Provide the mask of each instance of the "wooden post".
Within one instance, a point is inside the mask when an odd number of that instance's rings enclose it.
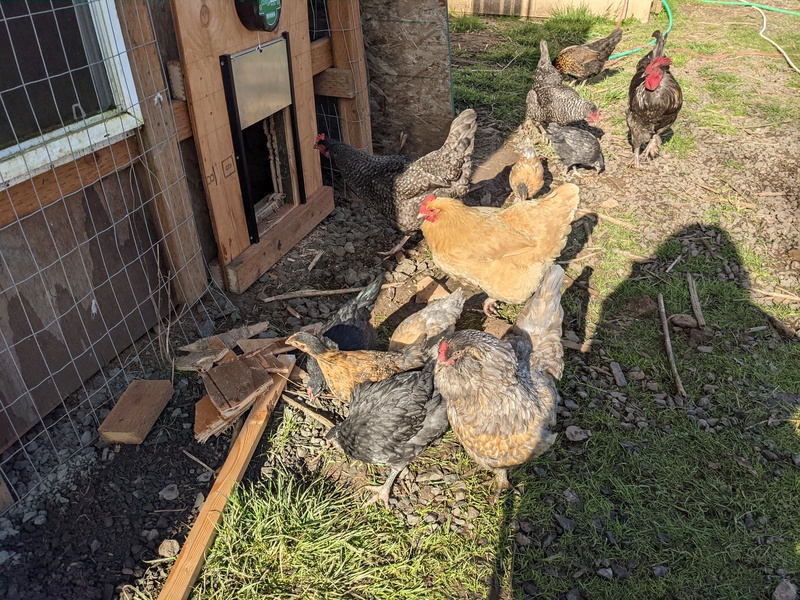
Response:
[[[164,252],[176,298],[180,302],[190,304],[202,296],[206,289],[207,277],[179,149],[177,133],[146,0],[117,0],[116,4],[126,45],[128,49],[137,92],[144,119],[144,125],[140,131],[143,160],[148,174],[142,179],[155,200],[147,203],[163,240]]]
[[[352,70],[354,98],[339,98],[339,108],[343,142],[372,154],[372,142],[368,87],[360,11],[359,0],[328,0],[328,12],[334,68]]]

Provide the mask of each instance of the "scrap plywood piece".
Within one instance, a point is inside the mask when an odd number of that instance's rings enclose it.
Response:
[[[3,477],[0,474],[0,515],[9,507],[14,503],[14,498]]]
[[[435,300],[448,296],[449,294],[446,289],[432,278],[428,276],[426,276],[417,283],[415,298],[415,303],[420,304],[426,304]]]
[[[202,338],[191,343],[177,348],[182,351],[191,352],[203,351],[210,348],[222,349],[225,348],[231,348],[241,339],[251,338],[261,333],[269,328],[269,321],[264,321],[232,329],[219,334]]]
[[[240,480],[266,427],[268,421],[286,384],[286,380],[280,378],[260,396],[235,441],[229,455],[218,474],[214,484],[179,554],[159,595],[159,600],[186,600],[191,592],[191,588],[201,569],[208,549],[213,542],[216,534],[216,526],[221,518],[228,498],[236,482]]]
[[[369,70],[369,93],[373,146],[377,154],[399,154],[401,133],[408,136],[401,153],[417,157],[439,148],[447,136],[453,116],[450,76],[449,40],[447,6],[440,0],[360,0],[364,37],[366,41],[365,54]]]
[[[116,0],[117,8],[122,23],[128,25],[122,28],[131,63],[135,85],[143,115],[144,124],[140,131],[144,165],[142,178],[155,202],[149,202],[148,207],[159,231],[175,297],[180,303],[191,304],[205,293],[207,277],[178,142],[178,137],[173,112],[165,99],[170,95],[160,65],[160,58],[148,7],[147,0]]]
[[[106,443],[123,444],[141,444],[144,440],[173,394],[173,387],[171,382],[167,380],[135,380],[129,386],[100,426],[99,431],[101,437]]]
[[[202,378],[208,394],[222,416],[226,418],[238,413],[242,404],[251,405],[251,400],[272,383],[272,378],[258,361],[248,357],[238,357],[238,359],[226,362],[201,373]]]
[[[192,344],[179,348],[179,350],[189,351],[189,354],[177,357],[174,362],[174,366],[176,370],[185,371],[205,371],[211,368],[225,357],[230,350],[228,346],[222,341],[219,336],[212,336],[198,341]]]
[[[323,187],[319,157],[313,147],[317,129],[313,83],[312,54],[309,33],[307,4],[300,2],[285,3],[276,29],[271,32],[249,31],[243,26],[228,2],[187,2],[172,0],[171,5],[183,70],[185,87],[193,133],[225,285],[230,291],[241,293],[332,210],[333,202],[327,203],[327,196],[318,196]],[[259,232],[262,241],[251,246],[242,200],[219,60],[221,55],[238,53],[278,39],[285,34],[290,38],[293,95],[305,198],[295,198],[296,204],[286,208],[287,213],[302,213],[292,221],[276,225]],[[319,45],[317,57],[318,65],[324,60],[324,49]],[[232,273],[229,267],[235,260],[237,264]],[[245,275],[236,278],[240,268]],[[322,201],[326,206],[312,206]],[[286,142],[293,144],[291,136]]]

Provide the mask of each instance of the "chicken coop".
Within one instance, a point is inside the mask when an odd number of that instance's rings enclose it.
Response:
[[[220,296],[208,293],[219,286],[234,294],[244,291],[333,210],[335,177],[313,146],[318,130],[368,151],[397,151],[401,132],[410,137],[408,151],[431,149],[443,140],[452,115],[445,3],[435,0],[401,2],[405,13],[389,13],[385,2],[349,0],[206,1],[110,0],[36,2],[0,3],[0,51],[5,65],[0,81],[3,116],[0,120],[0,280],[0,512],[48,480],[63,463],[90,446],[103,419],[133,378],[146,378],[169,357],[169,336],[190,340],[202,332]],[[427,92],[417,112],[406,109],[424,84]],[[165,323],[182,314],[179,330],[165,335]],[[415,39],[415,52],[399,52],[411,37]]]

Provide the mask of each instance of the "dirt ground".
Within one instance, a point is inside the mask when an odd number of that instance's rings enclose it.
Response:
[[[201,383],[187,377],[144,446],[119,448],[113,460],[96,464],[64,494],[68,502],[54,506],[43,500],[38,508],[48,515],[47,525],[18,524],[19,533],[0,541],[0,596],[9,600],[133,598],[133,589],[156,594],[169,567],[159,560],[158,547],[165,538],[183,542],[197,511],[195,500],[211,486],[205,470],[181,451],[187,451],[217,469],[227,453],[227,434],[201,447],[192,436],[193,403],[201,397]],[[580,184],[582,209],[638,224],[630,234],[653,246],[676,232],[701,222],[714,206],[741,208],[726,211],[719,224],[740,247],[766,252],[770,260],[763,267],[769,278],[751,272],[749,284],[772,295],[756,295],[753,300],[768,310],[775,303],[800,309],[800,304],[779,296],[797,294],[800,289],[800,133],[797,116],[771,127],[762,114],[756,112],[734,117],[736,133],[722,133],[683,118],[680,132],[695,139],[695,150],[679,160],[668,151],[638,172],[627,167],[631,152],[623,135],[610,131],[602,139],[607,171],[598,176],[588,171],[570,179]],[[395,324],[418,307],[413,301],[417,280],[430,275],[453,287],[435,267],[419,235],[409,246],[404,261],[382,260],[375,252],[387,249],[399,236],[379,215],[359,201],[346,199],[338,192],[337,210],[244,294],[230,298],[246,322],[269,320],[272,328],[264,336],[291,332],[301,325],[322,320],[349,297],[336,296],[263,303],[264,297],[302,289],[329,289],[363,285],[381,273],[398,286],[384,290],[374,312],[384,343]],[[516,125],[496,121],[485,111],[479,111],[473,184],[467,203],[499,205],[508,193],[507,173],[515,158]],[[798,92],[786,87],[788,69],[770,69],[756,59],[749,59],[740,77],[757,82],[760,94],[777,97]],[[452,45],[464,51],[480,51],[497,40],[490,31],[452,35]],[[680,68],[681,77],[702,87],[704,62],[694,59]],[[490,331],[501,331],[505,323],[467,312],[461,320]],[[625,113],[623,100],[604,108],[604,123],[610,123]],[[558,160],[548,160],[552,186],[566,181]],[[178,500],[166,500],[158,494],[170,483],[179,488]],[[230,317],[220,317],[215,324],[220,331],[236,325]],[[688,7],[701,22],[710,20],[703,7]],[[676,32],[674,46],[685,45],[691,34]],[[302,457],[289,451],[283,459],[302,466]],[[250,473],[256,478],[264,464],[255,460]],[[574,256],[580,246],[571,242],[564,256]],[[735,59],[721,61],[724,68],[736,68],[740,63]],[[477,294],[467,305],[476,309],[484,298]],[[755,24],[757,17],[743,14],[739,20]],[[800,322],[789,320],[786,327],[800,331]],[[273,428],[281,417],[281,408],[273,418]],[[309,438],[318,436],[318,430],[308,431]],[[309,268],[320,251],[324,251],[313,267]],[[591,257],[582,264],[592,267]],[[584,231],[577,222],[574,231]]]

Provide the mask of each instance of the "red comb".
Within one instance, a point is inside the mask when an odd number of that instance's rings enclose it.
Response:
[[[315,144],[319,143],[321,141],[325,140],[326,136],[324,133],[321,133],[317,135],[316,139]]]
[[[438,361],[441,362],[446,362],[447,342],[442,341],[439,347],[438,354]]]
[[[671,58],[665,56],[661,56],[652,60],[650,64],[648,65],[646,70],[649,72],[653,69],[664,66],[671,66]]]
[[[422,206],[426,206],[428,203],[436,198],[435,195],[431,194],[424,198],[423,203],[422,201]]]

